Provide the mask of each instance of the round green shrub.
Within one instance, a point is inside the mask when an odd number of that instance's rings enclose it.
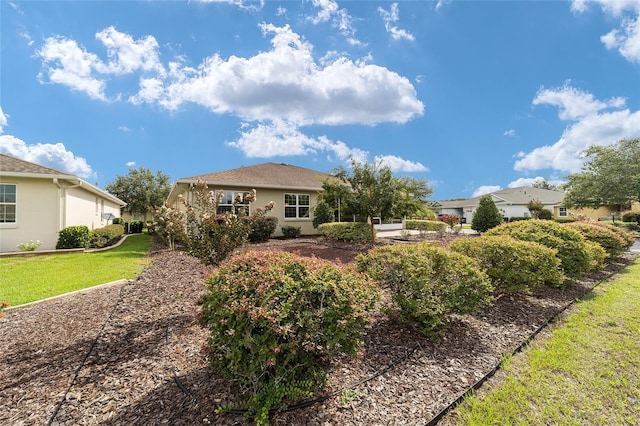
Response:
[[[289,225],[285,225],[281,227],[281,229],[282,233],[285,238],[299,238],[301,235],[301,227],[298,227]]]
[[[313,211],[313,215],[312,224],[315,229],[320,225],[324,223],[329,223],[334,221],[334,215],[333,211],[327,202],[323,201],[319,201],[316,205]]]
[[[634,226],[636,231],[640,230],[637,224],[629,223],[624,223],[616,222],[616,225],[610,223],[602,222],[596,222],[597,225],[605,228],[617,234],[624,242],[624,249],[627,250],[634,244],[635,240],[630,233],[635,229],[628,229],[627,226]],[[626,226],[620,226],[625,224]]]
[[[317,227],[319,234],[331,240],[336,240],[359,243],[364,242],[369,242],[371,239],[371,231],[369,223],[359,222],[333,222],[331,223],[326,223],[322,224]]]
[[[564,276],[560,268],[560,260],[556,257],[557,251],[535,242],[517,240],[507,235],[497,236],[489,236],[485,235],[477,238],[460,238],[453,241],[448,248],[454,251],[464,254],[477,260],[490,279],[496,291],[500,293],[530,293],[531,290],[541,286],[548,286],[559,287],[564,283]]]
[[[489,278],[480,268],[475,260],[467,256],[439,247],[425,244],[415,245],[393,245],[377,247],[357,257],[358,270],[365,272],[382,285],[390,288],[394,303],[398,306],[400,315],[403,319],[415,324],[427,335],[432,335],[446,320],[452,314],[464,314],[471,313],[492,303],[492,288]]]
[[[377,288],[366,276],[348,268],[337,267],[326,261],[279,252],[250,252],[230,258],[209,277],[207,293],[202,297],[202,323],[210,332],[208,343],[210,364],[238,384],[244,393],[239,395],[249,414],[260,424],[268,423],[268,413],[271,408],[281,408],[285,401],[291,401],[310,396],[325,384],[327,360],[340,353],[354,355],[358,352],[363,331],[370,325],[370,313],[379,299]]]
[[[640,212],[627,212],[622,215],[622,221],[625,222],[633,222],[640,223]]]
[[[102,228],[94,229],[90,234],[90,246],[96,248],[101,248],[115,244],[121,238],[124,233],[124,226],[120,224],[111,224],[113,225],[108,225]]]
[[[70,226],[59,231],[58,240],[56,245],[56,249],[88,248],[90,245],[90,232],[88,227],[83,225],[77,226]]]
[[[605,250],[608,257],[614,258],[619,256],[627,249],[625,239],[616,232],[604,226],[601,226],[594,223],[582,222],[572,222],[564,225],[581,233],[587,241],[591,241],[599,244]]]
[[[580,278],[583,274],[590,270],[590,258],[585,243],[584,237],[578,232],[553,221],[545,220],[531,220],[504,224],[490,230],[486,234],[491,236],[504,235],[508,235],[522,241],[531,241],[539,243],[558,251],[557,255],[561,262],[561,266],[563,271],[568,277],[576,279]]]
[[[587,240],[585,243],[590,259],[590,270],[594,271],[601,270],[604,266],[605,260],[609,257],[606,250],[602,246],[596,242]]]
[[[264,242],[268,240],[274,233],[277,227],[278,222],[278,218],[276,217],[258,214],[246,217],[245,218],[250,226],[250,231],[248,236],[248,240],[253,243]]]
[[[492,198],[491,195],[485,195],[480,197],[478,206],[473,214],[471,224],[471,228],[476,231],[482,233],[503,223],[503,217]]]
[[[539,212],[538,217],[538,219],[543,220],[552,220],[553,218],[553,214],[551,210],[544,208]]]
[[[443,222],[435,220],[428,220],[410,219],[405,221],[405,228],[409,230],[430,231],[443,232],[447,229],[447,224]]]

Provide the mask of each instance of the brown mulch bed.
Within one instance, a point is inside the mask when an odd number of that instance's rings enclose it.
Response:
[[[216,407],[233,402],[233,394],[229,384],[208,367],[202,350],[208,336],[196,321],[198,297],[204,292],[205,268],[195,259],[180,251],[172,252],[155,248],[152,263],[137,280],[123,285],[91,289],[73,295],[8,312],[0,322],[0,424],[16,425],[153,424],[190,425],[199,424],[236,425],[252,424],[241,415],[215,414]],[[425,425],[446,406],[498,364],[504,354],[510,353],[537,329],[574,300],[588,292],[595,284],[626,266],[634,256],[627,254],[604,270],[564,289],[542,289],[530,295],[501,296],[492,307],[472,316],[456,317],[447,325],[439,342],[430,341],[411,328],[380,313],[365,338],[361,357],[338,359],[332,364],[327,392],[338,392],[335,396],[305,408],[277,414],[271,419],[273,425]],[[335,245],[312,239],[272,240],[249,248],[261,250],[284,250],[307,256],[312,255],[335,262],[348,263],[371,246]],[[339,395],[344,387],[372,377],[348,394]]]

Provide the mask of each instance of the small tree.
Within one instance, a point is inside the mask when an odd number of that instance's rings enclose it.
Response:
[[[534,200],[529,201],[527,205],[527,207],[529,211],[534,219],[538,219],[539,217],[539,213],[543,210],[544,206],[542,202],[536,199],[532,199]]]
[[[125,210],[133,214],[138,213],[144,215],[152,209],[154,210],[163,205],[171,189],[170,180],[169,176],[164,174],[160,170],[155,173],[143,167],[129,170],[128,174],[124,176],[117,176],[115,180],[106,186],[106,190],[127,203]]]
[[[472,219],[471,228],[476,231],[481,233],[501,224],[503,219],[501,214],[490,195],[485,195],[480,198],[478,207],[474,213]]]
[[[314,228],[317,228],[320,224],[332,222],[334,221],[333,211],[327,202],[320,200],[316,205],[313,214],[313,219],[312,223]]]

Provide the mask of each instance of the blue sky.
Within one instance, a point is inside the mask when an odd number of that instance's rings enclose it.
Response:
[[[288,163],[323,171],[349,165],[349,159],[384,162],[397,174],[426,179],[434,190],[433,199],[468,197],[503,188],[528,185],[541,177],[555,183],[581,168],[580,152],[592,144],[609,145],[622,138],[640,137],[640,1],[344,1],[322,0],[280,1],[0,1],[0,151],[75,174],[102,187],[138,165],[164,172],[174,179],[270,161]]]

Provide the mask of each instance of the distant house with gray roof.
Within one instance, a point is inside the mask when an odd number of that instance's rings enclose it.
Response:
[[[69,226],[86,225],[90,230],[105,226],[111,217],[120,217],[120,209],[127,203],[71,174],[43,166],[0,153],[0,252],[19,251],[17,244],[38,240],[42,242],[40,250],[55,249],[59,231]]]
[[[190,188],[198,181],[206,181],[210,190],[223,192],[222,201],[218,207],[219,212],[231,211],[236,194],[245,194],[256,188],[257,198],[250,208],[263,207],[274,200],[275,208],[267,215],[277,217],[279,226],[276,231],[275,236],[282,235],[281,226],[287,225],[300,227],[303,235],[311,235],[317,233],[312,224],[313,211],[318,199],[318,194],[323,190],[322,185],[325,180],[331,178],[330,174],[288,164],[271,162],[251,166],[247,166],[178,179],[174,184],[165,204],[173,208],[182,208],[183,202],[192,203]]]

